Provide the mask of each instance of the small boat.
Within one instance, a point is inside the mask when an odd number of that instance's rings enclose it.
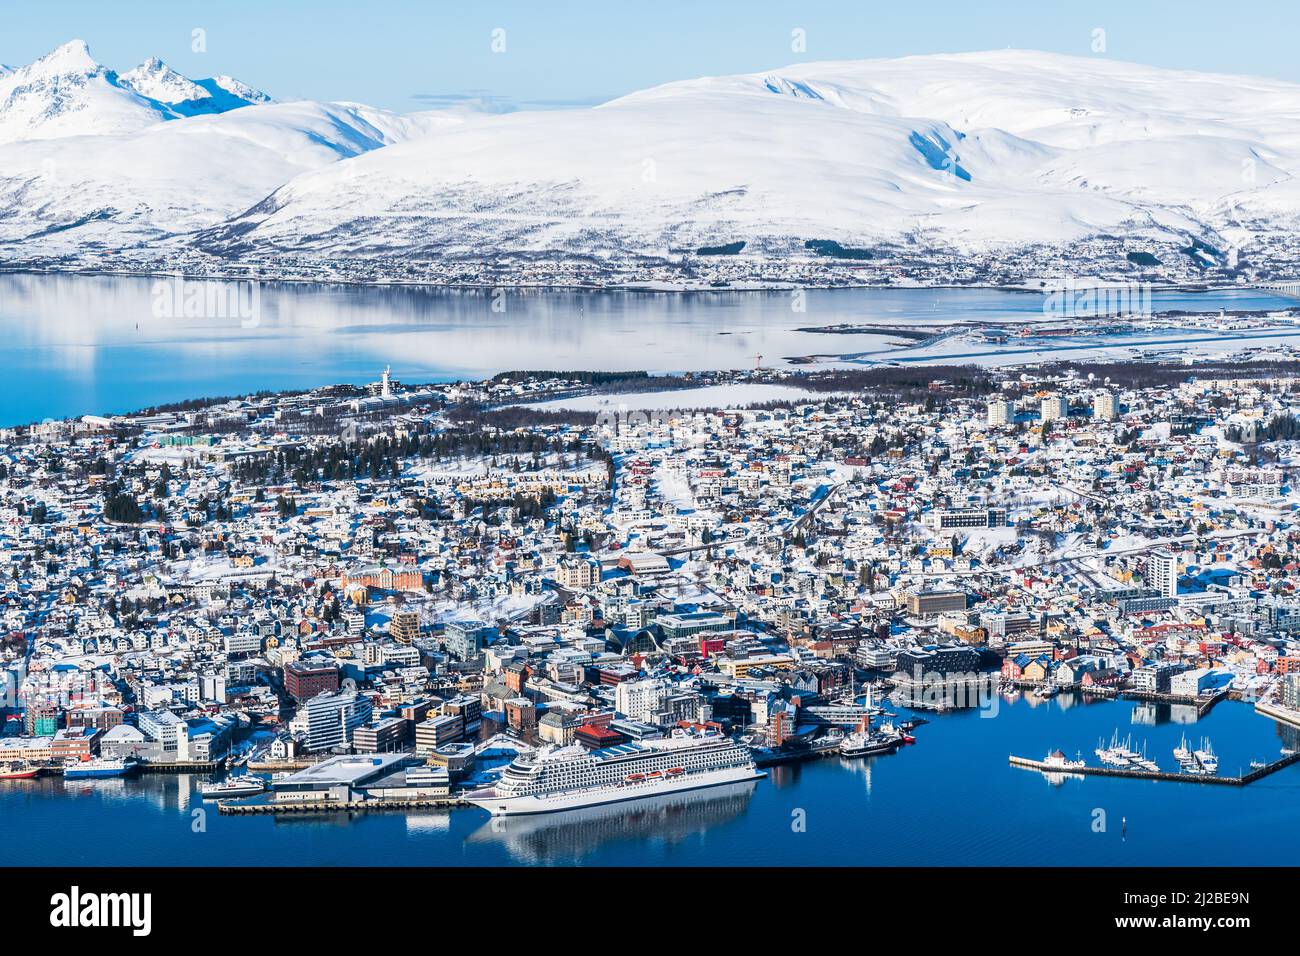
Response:
[[[0,764],[0,779],[30,779],[36,777],[39,772],[39,767],[31,765],[23,761],[14,761]]]
[[[1209,739],[1204,739],[1202,749],[1196,750],[1193,755],[1197,762],[1207,774],[1216,774],[1218,767],[1218,758],[1213,752]]]
[[[669,768],[666,772],[669,777],[675,777],[680,775],[685,772],[684,768]]]
[[[645,774],[636,773],[625,776],[624,780],[629,783],[637,783],[642,782],[645,778]]]
[[[1173,754],[1176,760],[1181,763],[1185,763],[1191,759],[1191,752],[1188,747],[1185,735],[1181,739],[1180,745],[1173,750]]]

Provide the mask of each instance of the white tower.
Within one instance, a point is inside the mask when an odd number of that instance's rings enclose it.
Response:
[[[390,374],[391,370],[391,366],[387,366],[383,372],[381,382],[382,382],[381,395],[385,398],[391,397]]]

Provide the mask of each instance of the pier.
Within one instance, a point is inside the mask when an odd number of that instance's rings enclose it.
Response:
[[[190,761],[152,762],[140,761],[137,765],[139,773],[213,773],[225,766],[226,758],[214,761]]]
[[[1300,727],[1300,711],[1291,710],[1269,701],[1260,701],[1255,704],[1255,712],[1280,722],[1282,722],[1294,727]]]
[[[460,797],[447,797],[410,800],[389,800],[317,801],[248,804],[223,801],[218,802],[218,812],[222,815],[291,815],[389,810],[445,809],[472,805]]]
[[[1245,786],[1300,761],[1300,750],[1238,777],[1228,777],[1204,774],[1192,774],[1169,771],[1149,771],[1137,769],[1086,766],[1080,767],[1066,767],[1050,764],[1045,761],[1011,755],[1008,762],[1013,766],[1049,773],[1116,777],[1185,783],[1230,786]]]

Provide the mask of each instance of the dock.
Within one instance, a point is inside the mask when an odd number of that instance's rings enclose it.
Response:
[[[1245,786],[1300,761],[1300,750],[1238,777],[1192,774],[1168,771],[1149,771],[1136,769],[1086,766],[1078,767],[1065,767],[1049,764],[1044,761],[1011,755],[1008,762],[1013,766],[1049,773],[1115,777],[1184,783],[1229,786]]]
[[[215,761],[186,761],[154,762],[140,761],[137,765],[140,773],[212,773],[225,767],[226,757]]]
[[[252,804],[224,801],[218,802],[218,812],[222,815],[292,815],[334,813],[338,812],[401,811],[424,809],[444,809],[471,805],[463,797],[447,797],[412,800],[382,800],[320,801],[261,803]]]
[[[1255,711],[1259,714],[1294,727],[1300,727],[1300,711],[1294,711],[1270,701],[1260,701],[1255,704]]]

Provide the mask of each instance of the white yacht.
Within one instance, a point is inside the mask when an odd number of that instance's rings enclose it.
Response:
[[[262,778],[255,775],[238,775],[227,778],[221,782],[204,784],[200,786],[201,795],[205,799],[217,799],[250,796],[260,794],[266,790],[266,781]]]
[[[750,751],[725,736],[676,730],[671,738],[621,744],[589,752],[580,746],[550,747],[513,759],[492,788],[471,792],[466,799],[497,816],[542,813],[619,802],[761,778],[767,774],[757,769]]]

